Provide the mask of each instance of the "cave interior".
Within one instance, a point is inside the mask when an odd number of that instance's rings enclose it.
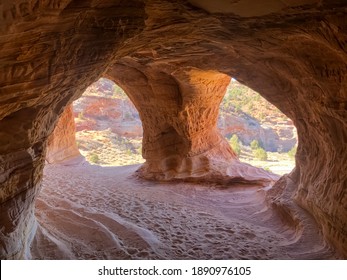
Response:
[[[289,1],[269,0],[260,2],[255,0],[221,1],[216,2],[201,0],[133,0],[125,1],[95,0],[55,0],[49,1],[29,0],[15,1],[1,0],[0,5],[0,68],[0,255],[2,259],[26,259],[37,226],[34,212],[35,200],[40,191],[47,150],[55,144],[51,136],[61,115],[71,119],[71,103],[81,95],[87,87],[101,77],[106,77],[121,86],[139,111],[144,130],[143,155],[146,161],[136,172],[141,180],[164,181],[215,182],[226,185],[249,182],[261,185],[274,184],[267,194],[268,202],[276,207],[283,216],[290,216],[293,224],[303,226],[298,209],[302,209],[313,218],[326,243],[344,259],[347,255],[347,4],[345,0],[297,0]],[[266,172],[241,163],[216,127],[219,106],[231,77],[254,89],[291,119],[297,128],[298,146],[295,169],[278,180]],[[79,155],[70,141],[65,147],[58,147],[65,157]]]

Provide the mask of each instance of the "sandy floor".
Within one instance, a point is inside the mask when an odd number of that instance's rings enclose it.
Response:
[[[46,166],[44,173],[44,181],[42,190],[37,202],[36,214],[40,225],[35,239],[32,245],[32,258],[37,259],[269,259],[336,258],[323,242],[315,228],[308,233],[309,237],[284,223],[272,208],[268,207],[265,202],[265,189],[253,186],[246,187],[236,186],[225,188],[215,186],[197,185],[182,183],[157,183],[139,180],[132,174],[139,166],[103,167],[84,163],[74,166]]]

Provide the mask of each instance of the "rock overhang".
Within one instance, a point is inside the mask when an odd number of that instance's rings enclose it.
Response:
[[[27,2],[29,9],[23,9],[9,1],[4,1],[0,37],[3,46],[0,55],[2,70],[0,84],[0,121],[2,175],[2,190],[5,196],[3,201],[15,203],[9,209],[19,215],[23,224],[13,227],[13,232],[6,235],[7,240],[18,241],[18,230],[28,221],[32,221],[32,212],[21,213],[20,208],[31,209],[26,203],[32,203],[31,196],[39,189],[47,139],[64,108],[82,93],[84,89],[104,73],[109,72],[116,66],[129,75],[123,79],[124,87],[128,86],[133,93],[132,101],[142,107],[138,88],[151,84],[161,84],[179,101],[187,90],[178,86],[183,82],[187,84],[186,74],[188,69],[196,69],[202,73],[212,71],[234,77],[256,90],[293,120],[298,129],[299,141],[296,169],[291,176],[296,187],[296,201],[316,218],[328,240],[345,255],[347,250],[345,197],[346,193],[345,165],[347,153],[344,140],[347,132],[345,111],[347,74],[346,63],[347,22],[346,1],[267,1],[268,5],[260,5],[258,1],[219,1],[220,5],[211,6],[209,1],[149,1],[65,1],[43,4],[39,1]],[[189,155],[189,147],[199,147],[199,139],[192,140],[187,132],[199,128],[193,125],[194,118],[203,121],[202,114],[214,116],[215,110],[210,113],[205,109],[196,115],[188,110],[179,118],[172,116],[163,122],[160,114],[156,116],[162,125],[161,129],[174,140],[175,149],[165,150],[166,137],[155,150],[163,152],[169,159],[162,164],[162,170],[167,170],[171,179],[174,172],[189,175],[192,170],[204,170],[210,157],[201,158],[194,163],[181,156],[172,160],[172,153],[178,146]],[[218,142],[218,133],[204,133],[202,138]],[[16,204],[16,195],[24,195],[26,191],[28,195],[23,205]],[[225,147],[215,153],[232,157],[232,152]],[[154,94],[149,87],[147,98],[151,93],[155,99],[163,96],[156,88]],[[143,114],[150,124],[151,114]],[[147,137],[157,139],[155,131]],[[154,105],[155,113],[159,113],[161,108]],[[21,157],[27,161],[25,165],[20,162]],[[205,84],[211,87],[205,75]],[[175,104],[170,109],[178,111]],[[136,72],[136,79],[129,74]],[[199,84],[192,79],[192,85]],[[186,116],[193,116],[190,122]],[[184,164],[175,164],[181,160]],[[159,75],[164,78],[156,80]]]

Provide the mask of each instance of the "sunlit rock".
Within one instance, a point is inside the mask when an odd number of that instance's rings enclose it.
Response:
[[[347,18],[345,1],[304,1],[271,1],[272,5],[259,5],[259,1],[223,1],[212,7],[205,1],[168,1],[164,0],[128,1],[65,1],[1,1],[0,28],[0,208],[0,258],[25,258],[35,229],[33,210],[35,199],[40,189],[47,141],[65,107],[81,95],[86,88],[104,74],[112,76],[125,90],[139,110],[144,127],[144,155],[147,161],[140,170],[143,177],[155,180],[188,179],[197,178],[210,181],[220,178],[238,177],[246,182],[259,177],[253,168],[246,169],[238,162],[233,152],[215,128],[218,106],[230,76],[254,89],[292,119],[297,129],[299,139],[295,170],[276,184],[268,196],[269,201],[289,222],[292,216],[303,225],[321,230],[326,241],[345,258],[347,254],[346,166],[347,158],[347,91]],[[315,220],[301,217],[300,207],[304,208]]]

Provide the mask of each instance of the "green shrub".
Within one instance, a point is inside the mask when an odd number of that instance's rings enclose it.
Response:
[[[289,151],[288,152],[289,157],[294,158],[295,158],[295,157],[297,150],[297,146],[295,146]]]
[[[252,150],[256,150],[256,149],[260,148],[259,142],[257,140],[253,140],[250,144],[250,146]]]
[[[83,111],[82,111],[78,113],[78,118],[80,119],[84,119],[84,115]]]
[[[94,154],[90,154],[89,158],[90,162],[94,163],[98,163],[100,159],[99,158],[97,154],[93,153]]]
[[[132,115],[128,112],[126,112],[124,118],[128,120],[132,120],[133,119]]]
[[[229,143],[231,147],[235,152],[238,155],[240,155],[241,151],[241,149],[238,137],[235,133],[231,138],[230,137]]]
[[[262,161],[266,161],[268,157],[266,152],[265,150],[261,148],[256,148],[258,149],[253,150],[253,153],[254,157]]]

